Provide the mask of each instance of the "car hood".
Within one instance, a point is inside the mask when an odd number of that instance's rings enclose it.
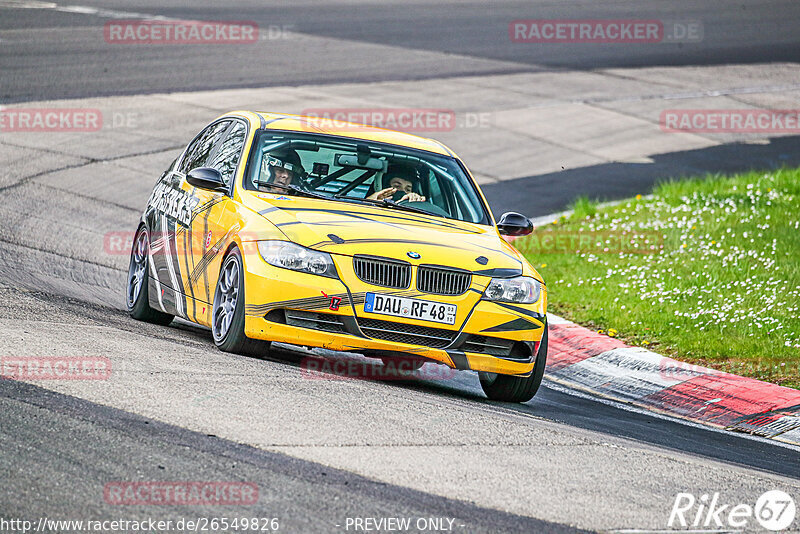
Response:
[[[401,259],[414,264],[432,264],[456,267],[491,276],[512,276],[521,272],[522,266],[518,252],[499,237],[493,227],[458,221],[400,210],[375,207],[369,205],[259,193],[250,195],[249,207],[275,224],[291,241],[310,248],[335,254],[349,255],[364,254]]]

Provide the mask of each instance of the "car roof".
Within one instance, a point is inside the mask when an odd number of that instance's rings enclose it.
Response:
[[[384,143],[422,150],[438,154],[455,157],[454,153],[443,144],[435,140],[414,135],[355,123],[318,117],[267,112],[254,112],[263,120],[264,128],[268,129],[332,135],[349,138]],[[230,114],[242,114],[242,112],[233,112]]]

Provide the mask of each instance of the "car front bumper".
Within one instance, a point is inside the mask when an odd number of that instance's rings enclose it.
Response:
[[[489,278],[475,277],[472,297],[443,297],[406,291],[404,296],[434,300],[438,302],[459,302],[458,320],[454,326],[364,312],[364,296],[367,291],[378,292],[392,291],[356,282],[346,285],[342,280],[311,275],[273,267],[258,261],[250,261],[245,270],[245,293],[248,304],[245,309],[245,334],[252,338],[339,351],[358,352],[376,356],[403,353],[441,363],[455,369],[488,372],[509,375],[529,375],[533,370],[540,340],[546,327],[546,287],[537,302],[529,305],[497,303],[481,299],[482,290],[489,282]]]

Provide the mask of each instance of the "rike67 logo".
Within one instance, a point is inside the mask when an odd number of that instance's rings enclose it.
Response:
[[[758,529],[758,525],[770,531],[783,531],[789,529],[795,521],[796,513],[796,504],[791,496],[780,490],[772,490],[766,492],[757,499],[754,506],[746,503],[725,503],[720,497],[720,493],[704,494],[698,498],[689,493],[681,493],[677,494],[668,522],[668,527],[707,531],[711,529],[724,529],[749,530]]]

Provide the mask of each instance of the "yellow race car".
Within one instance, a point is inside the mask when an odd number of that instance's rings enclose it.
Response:
[[[522,403],[532,398],[541,384],[547,353],[546,288],[542,279],[524,257],[500,236],[529,234],[533,228],[526,216],[506,212],[496,224],[480,189],[455,153],[437,141],[367,126],[292,115],[236,111],[220,117],[200,132],[162,175],[153,190],[134,238],[126,290],[128,311],[134,318],[166,325],[176,316],[211,328],[215,344],[223,351],[264,354],[272,341],[358,353],[388,361],[402,357],[417,367],[431,361],[456,369],[477,371],[488,398]]]

